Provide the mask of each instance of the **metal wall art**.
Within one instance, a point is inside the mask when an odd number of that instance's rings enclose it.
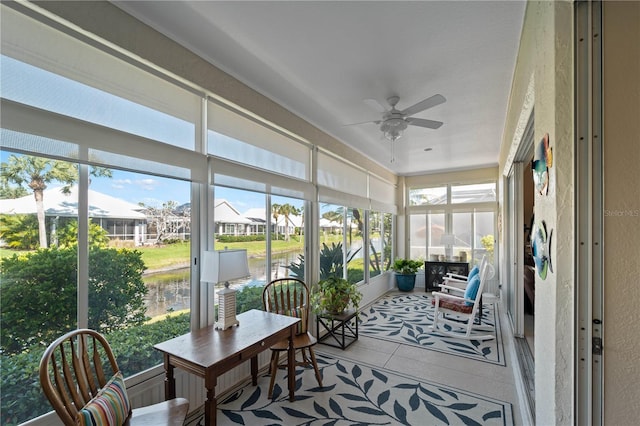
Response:
[[[532,254],[537,272],[540,278],[545,279],[548,271],[553,272],[551,258],[551,243],[553,230],[549,230],[548,234],[545,221],[543,220],[534,224],[532,232],[532,240],[531,244],[532,248]]]
[[[532,162],[532,167],[534,184],[537,191],[540,195],[547,195],[549,183],[549,170],[552,166],[553,160],[552,149],[549,145],[549,135],[547,132],[535,149],[534,158]]]

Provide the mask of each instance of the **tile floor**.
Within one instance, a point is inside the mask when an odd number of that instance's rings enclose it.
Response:
[[[525,425],[527,416],[521,414],[522,403],[519,396],[522,385],[518,385],[516,374],[520,374],[515,353],[513,336],[507,326],[508,322],[501,305],[498,304],[506,361],[506,366],[500,366],[416,347],[372,338],[360,335],[358,340],[344,350],[321,344],[316,345],[316,351],[329,354],[333,353],[356,361],[360,361],[409,375],[417,378],[445,384],[478,394],[499,399],[511,403],[513,407],[513,418],[516,425]],[[424,289],[415,289],[421,293]]]

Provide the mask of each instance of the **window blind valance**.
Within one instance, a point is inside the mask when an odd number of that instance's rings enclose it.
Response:
[[[191,150],[195,147],[195,130],[199,124],[202,97],[186,90],[137,66],[60,31],[2,5],[2,81],[3,97],[51,111],[132,133]]]
[[[363,170],[344,162],[330,154],[318,150],[317,157],[317,184],[323,187],[343,193],[352,195],[366,199],[368,196],[367,177],[367,173]]]
[[[311,149],[310,145],[293,139],[249,117],[213,102],[207,101],[208,153],[220,158],[250,165],[256,168],[270,171],[297,179],[310,181],[310,167]]]
[[[206,163],[206,156],[192,151],[168,145],[117,130],[3,99],[0,103],[2,124],[2,146],[21,153],[54,157],[64,160],[73,160],[83,163],[134,170],[164,176],[200,182],[207,182]]]
[[[315,187],[309,182],[284,176],[253,168],[249,166],[214,157],[209,157],[212,173],[212,183],[217,185],[290,197],[307,200],[315,200]]]

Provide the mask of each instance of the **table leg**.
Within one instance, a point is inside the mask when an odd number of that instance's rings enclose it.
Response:
[[[207,389],[207,398],[205,402],[204,413],[205,426],[216,426],[217,408],[217,402],[215,396],[215,389],[213,388],[211,389]]]
[[[165,400],[170,400],[176,398],[176,387],[174,373],[174,367],[170,363],[170,358],[168,354],[164,354],[165,381]]]
[[[288,379],[289,399],[291,402],[295,400],[294,392],[295,388],[295,349],[293,343],[294,338],[295,334],[295,330],[298,324],[294,324],[294,325],[290,327],[290,332],[288,350],[288,363],[287,361],[288,369]]]
[[[258,362],[258,358],[257,355],[251,358],[251,365],[252,385],[255,386],[257,385]]]

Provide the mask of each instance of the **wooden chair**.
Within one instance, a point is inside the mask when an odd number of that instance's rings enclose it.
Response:
[[[86,329],[78,329],[65,334],[49,345],[41,358],[39,370],[40,382],[45,394],[63,423],[67,426],[82,425],[81,418],[88,418],[97,405],[104,411],[105,403],[110,417],[109,424],[118,424],[158,426],[162,425],[182,426],[189,409],[189,402],[185,399],[179,398],[132,410],[124,386],[124,380],[118,366],[114,355],[106,339],[97,331]]]
[[[303,281],[295,278],[281,278],[268,283],[263,290],[263,307],[265,311],[300,318],[301,320],[295,337],[293,341],[294,349],[301,352],[302,361],[296,360],[296,366],[313,367],[318,384],[322,388],[322,381],[313,349],[318,340],[308,331],[309,311],[309,289]],[[270,368],[270,381],[268,397],[272,398],[273,389],[278,367],[284,367],[285,364],[279,364],[280,354],[288,350],[288,339],[283,341],[271,347],[272,353]]]
[[[495,330],[492,326],[487,326],[480,324],[475,324],[475,317],[479,310],[482,303],[482,293],[485,285],[492,273],[493,267],[486,262],[479,274],[479,281],[474,298],[470,296],[468,289],[462,290],[456,287],[440,286],[445,291],[450,291],[450,293],[442,292],[434,292],[432,303],[435,308],[434,315],[434,321],[431,327],[433,331],[453,337],[476,340],[488,340],[496,337],[493,333],[486,334],[486,332]]]

